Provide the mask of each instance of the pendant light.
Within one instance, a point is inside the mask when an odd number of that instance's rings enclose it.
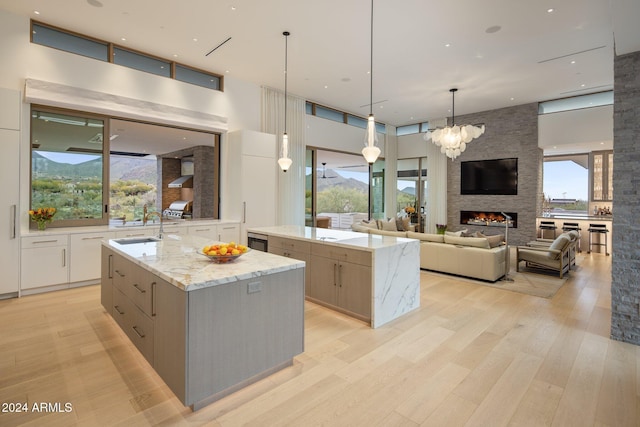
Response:
[[[381,152],[380,148],[376,147],[377,137],[375,119],[373,113],[373,55],[373,0],[371,0],[371,23],[370,30],[371,28],[370,65],[370,113],[368,118],[365,136],[365,148],[363,148],[362,153],[365,159],[370,164],[374,164]]]
[[[288,37],[290,34],[290,32],[286,31],[282,33],[285,37],[285,72],[284,70],[285,78],[284,103],[284,130],[281,147],[280,156],[278,163],[283,172],[287,172],[292,163],[292,159],[288,156],[288,146],[287,123],[287,91],[288,57]]]

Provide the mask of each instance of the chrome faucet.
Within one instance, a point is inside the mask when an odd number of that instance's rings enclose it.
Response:
[[[145,214],[143,218],[143,223],[146,225],[150,216],[156,216],[159,218],[160,222],[160,226],[159,233],[157,237],[160,239],[164,238],[163,237],[163,217],[161,213],[157,211],[154,211],[146,213]]]

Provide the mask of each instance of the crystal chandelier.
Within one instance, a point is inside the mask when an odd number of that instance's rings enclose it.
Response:
[[[464,125],[460,126],[455,124],[455,93],[458,89],[454,88],[449,90],[452,94],[452,122],[453,126],[447,126],[443,128],[427,131],[424,136],[425,141],[431,139],[434,144],[441,147],[441,152],[453,160],[466,150],[466,145],[474,139],[482,135],[485,131],[485,126]]]

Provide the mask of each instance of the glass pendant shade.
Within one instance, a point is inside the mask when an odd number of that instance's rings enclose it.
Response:
[[[288,155],[288,136],[285,132],[283,135],[281,147],[281,155],[278,161],[278,163],[284,173],[288,170],[292,163],[292,159]]]
[[[375,145],[377,142],[377,136],[375,124],[375,119],[373,115],[374,114],[370,114],[368,119],[366,131],[365,136],[365,148],[363,148],[362,153],[366,161],[371,164],[375,163],[381,152],[380,148]]]

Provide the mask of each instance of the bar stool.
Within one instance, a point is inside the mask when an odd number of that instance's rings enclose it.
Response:
[[[553,230],[553,234],[554,234],[553,238],[555,239],[556,237],[556,233],[557,227],[555,223],[555,221],[540,221],[539,229],[541,230],[541,238],[544,238],[544,234],[545,230]]]
[[[563,232],[573,231],[577,231],[578,233],[578,252],[581,252],[581,237],[580,233],[581,229],[578,223],[576,223],[564,222],[562,228]]]
[[[591,253],[592,245],[599,246],[605,246],[605,255],[609,256],[608,250],[607,239],[607,233],[610,231],[606,228],[606,224],[590,224],[588,229],[589,233],[589,249],[588,253]],[[592,243],[592,236],[594,233],[600,235],[598,243]],[[602,239],[604,239],[604,243],[602,243]]]

